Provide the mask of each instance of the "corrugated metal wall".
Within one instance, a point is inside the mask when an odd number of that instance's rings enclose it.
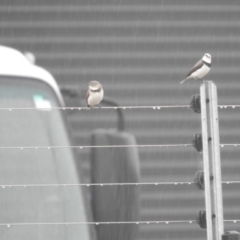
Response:
[[[217,84],[220,104],[240,104],[239,92],[240,88],[240,0],[225,1],[221,0],[207,1],[190,0],[176,1],[171,0],[167,1],[149,0],[88,1],[70,0],[66,1],[46,0],[17,1],[9,0],[1,2],[0,13],[0,44],[14,47],[22,51],[31,51],[37,56],[37,63],[51,71],[60,85],[69,87],[73,89],[78,88],[81,94],[81,101],[65,98],[67,106],[75,106],[84,105],[87,84],[90,80],[97,79],[103,84],[107,96],[113,98],[121,105],[155,105],[188,104],[192,95],[198,93],[200,84],[196,81],[190,81],[182,85],[178,85],[189,69],[205,52],[211,53],[213,58],[212,69],[207,78],[212,80]],[[161,144],[190,143],[194,133],[201,131],[200,116],[187,109],[133,110],[125,110],[127,130],[135,135],[139,144]],[[204,209],[203,193],[191,185],[158,186],[142,186],[141,202],[141,220],[194,220],[199,209]],[[201,167],[201,157],[191,146],[182,148],[167,148],[139,149],[141,163],[142,181],[193,181],[195,172]],[[111,110],[69,113],[69,119],[76,145],[89,144],[91,130],[95,128],[115,127],[116,114]],[[196,224],[185,224],[147,225],[140,226],[140,239],[205,239],[205,233]],[[219,109],[221,137],[221,143],[240,143],[239,129],[240,117],[239,109]],[[223,180],[239,180],[240,160],[239,162],[240,147],[224,147],[222,153]],[[224,195],[225,219],[240,219],[240,184],[223,186]],[[88,169],[89,152],[81,150],[78,157],[84,162],[87,177]],[[225,230],[240,230],[240,224],[225,224]]]

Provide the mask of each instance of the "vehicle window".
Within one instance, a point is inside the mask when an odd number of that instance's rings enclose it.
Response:
[[[0,226],[1,240],[33,240],[37,239],[52,240],[73,240],[77,239],[86,240],[90,239],[89,234],[88,225],[29,225],[11,226],[11,223],[55,223],[78,222],[87,222],[85,205],[84,205],[82,189],[76,186],[64,186],[16,187],[2,186],[0,189],[0,223],[8,223],[10,227]],[[6,78],[0,77],[0,108],[39,108],[39,110],[0,110],[0,147],[55,146],[70,146],[65,125],[62,116],[62,112],[58,110],[41,110],[41,108],[52,107],[59,107],[58,100],[50,87],[46,84],[39,81],[27,79]],[[66,148],[59,148],[55,149],[0,149],[0,185],[7,185],[54,184],[71,183],[77,183],[78,179],[72,149]]]

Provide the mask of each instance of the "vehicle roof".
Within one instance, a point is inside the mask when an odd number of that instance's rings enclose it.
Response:
[[[58,86],[55,80],[51,74],[46,70],[29,62],[29,60],[19,51],[15,49],[9,47],[3,46],[0,45],[0,75],[8,76],[12,76],[16,77],[16,76],[29,78],[33,78],[37,80],[42,81],[48,84],[54,91],[59,99],[61,105],[64,105],[64,102]]]

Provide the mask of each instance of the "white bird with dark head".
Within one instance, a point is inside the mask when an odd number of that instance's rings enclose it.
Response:
[[[199,80],[200,80],[210,71],[211,67],[211,55],[209,53],[205,53],[203,57],[196,63],[186,76],[185,79],[180,82],[181,85],[183,83],[187,80],[191,78],[193,78]]]
[[[104,95],[104,91],[101,84],[97,81],[94,80],[89,82],[89,86],[86,97],[87,106],[88,108],[92,108],[95,105],[99,104],[102,100]]]

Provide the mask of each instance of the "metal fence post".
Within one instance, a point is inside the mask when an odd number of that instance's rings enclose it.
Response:
[[[216,85],[211,81],[204,81],[200,88],[201,102],[201,112],[202,130],[203,152],[204,181],[205,183],[205,205],[206,209],[207,231],[207,240],[221,240],[224,231],[223,222],[223,212],[222,191],[221,168],[220,154],[219,133],[218,115],[217,98],[217,92]]]

